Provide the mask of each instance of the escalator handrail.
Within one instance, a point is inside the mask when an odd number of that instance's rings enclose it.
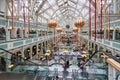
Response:
[[[119,63],[120,63],[120,60],[116,58],[116,57],[112,55],[107,53],[108,52],[102,51],[100,52],[102,52],[107,56],[110,58],[111,58]]]
[[[102,51],[96,51],[90,56],[89,60],[88,58],[87,61],[82,65],[84,66],[91,60],[96,53],[98,54],[98,52],[102,52],[103,53],[110,58],[111,58],[120,63],[120,60],[119,60],[114,56],[110,54],[106,53],[108,52]]]
[[[39,66],[40,65],[36,63],[31,61],[32,60],[24,59],[24,57],[16,55],[9,51],[2,48],[0,48],[0,50],[2,50],[8,53],[16,56],[19,57],[25,61],[27,61]],[[8,60],[10,60],[9,58]]]
[[[90,59],[86,59],[88,60],[82,65],[84,66],[89,62],[98,51],[96,51],[88,58]]]

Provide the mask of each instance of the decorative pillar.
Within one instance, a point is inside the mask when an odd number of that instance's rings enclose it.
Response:
[[[40,33],[42,37],[43,35],[43,31],[41,29]]]
[[[94,42],[93,44],[93,51],[94,53],[95,49],[96,44]]]
[[[11,61],[6,59],[5,58],[6,64],[6,70],[7,72],[11,72],[11,69],[7,68],[9,67],[7,66],[11,64]],[[5,57],[9,59],[11,59],[11,55],[13,54],[7,53],[6,53]]]
[[[116,80],[116,71],[112,66],[108,64],[108,80]]]
[[[34,46],[30,46],[30,59],[32,59],[32,47]]]
[[[22,56],[23,59],[24,57],[24,49],[23,45],[21,50]],[[22,58],[22,62],[25,62],[23,60]]]
[[[17,38],[17,28],[14,28],[14,37]]]
[[[10,30],[7,29],[9,28],[5,28],[6,34],[6,41],[10,41]]]
[[[41,54],[43,54],[43,43],[41,41]]]
[[[37,53],[36,59],[39,59],[39,55],[38,57],[39,54],[38,51],[39,47],[38,49],[38,44],[37,42],[36,49],[36,55]]]
[[[47,37],[46,46],[46,50],[48,49],[48,45],[47,47],[48,43],[48,39]]]
[[[28,29],[26,27],[25,32],[25,37],[28,37]]]
[[[112,49],[112,55],[115,56],[115,49]]]
[[[113,0],[113,7],[114,13],[117,13],[117,3],[116,5],[117,0]]]
[[[100,45],[98,43],[97,47],[98,45],[98,52],[100,49]]]
[[[97,45],[97,49],[99,52],[100,48],[100,45],[98,43]],[[100,57],[100,54],[97,54],[98,58]]]
[[[24,37],[23,32],[23,28],[21,28],[20,35],[23,40]]]
[[[39,30],[36,30],[36,36],[37,38],[39,34]]]
[[[115,28],[113,31],[113,40],[115,40],[116,30]]]
[[[116,80],[116,69],[112,67],[113,69],[113,80]]]
[[[45,41],[46,45],[45,43],[46,49],[47,51],[47,43],[48,39],[47,32],[46,30],[46,36],[45,34],[46,38],[46,43]]]

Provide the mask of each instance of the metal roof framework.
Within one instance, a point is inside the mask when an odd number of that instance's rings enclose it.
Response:
[[[89,14],[88,15],[89,11],[89,0],[20,0],[20,9],[19,14],[21,15],[18,15],[18,0],[14,0],[14,16],[19,16],[20,20],[23,20],[23,15],[22,8],[23,10],[23,5],[25,6],[25,10],[26,22],[27,20],[28,14],[26,13],[30,12],[30,21],[34,23],[43,24],[45,25],[50,19],[54,19],[58,22],[58,26],[61,27],[63,27],[68,24],[72,26],[73,28],[74,21],[77,19],[82,19],[88,22]],[[8,11],[9,9],[8,14],[10,17],[11,13],[11,0],[6,0],[8,3]],[[92,16],[94,16],[94,0],[91,0],[92,10]],[[107,0],[103,0],[103,7],[104,5],[105,7],[104,2]],[[101,1],[99,0],[98,0],[97,4],[98,3]],[[97,11],[99,15],[99,11],[97,8],[98,11]],[[99,7],[99,3],[97,6]],[[113,1],[111,0],[110,0],[111,2]]]

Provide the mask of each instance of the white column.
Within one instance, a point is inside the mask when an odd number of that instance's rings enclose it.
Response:
[[[5,27],[6,35],[6,41],[10,41],[10,32],[7,27],[6,29]]]
[[[113,80],[112,77],[112,70],[111,65],[108,64],[108,80]]]
[[[113,7],[114,13],[117,13],[117,8],[116,4],[117,6],[116,1],[118,0],[113,0],[113,4],[114,6]]]
[[[30,46],[30,59],[32,59],[32,47],[34,46]]]
[[[38,42],[36,45],[36,59],[40,57],[37,56],[39,55],[38,50]]]
[[[117,69],[113,68],[113,80],[116,80],[116,70]]]
[[[98,50],[100,50],[100,45],[98,45]]]
[[[97,44],[93,43],[94,44],[93,47],[93,53],[95,50],[95,45]]]
[[[6,59],[6,71],[11,72],[11,71],[8,67],[9,64],[10,66],[11,62],[11,61]],[[13,54],[7,53],[6,53],[5,57],[9,59],[11,59],[11,55]]]
[[[24,48],[23,46],[21,50],[22,56],[22,58],[24,58]],[[23,59],[22,60],[23,63]]]
[[[17,28],[14,28],[14,37],[17,38]]]
[[[25,31],[25,37],[28,37],[28,28],[26,28]]]
[[[46,39],[44,42],[44,48],[46,51]]]
[[[43,54],[43,41],[41,44],[41,54]]]
[[[112,66],[108,64],[108,80],[116,80],[116,71]]]
[[[112,49],[112,55],[115,56],[115,51],[116,50]]]
[[[0,11],[3,12],[5,12],[3,14],[6,12],[6,7],[7,4],[5,0],[0,0]],[[7,14],[8,13],[6,13],[6,14]]]
[[[115,36],[116,30],[114,28],[113,33],[113,40],[115,40]]]
[[[46,48],[48,51],[48,41],[47,39]]]
[[[39,31],[37,29],[36,31],[36,37],[38,37],[38,35]]]
[[[21,38],[24,38],[23,32],[23,28],[22,30],[21,28],[20,33]]]
[[[46,50],[48,50],[47,45],[47,43],[48,39],[46,42]]]

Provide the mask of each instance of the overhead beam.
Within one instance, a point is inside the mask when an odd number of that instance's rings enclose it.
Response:
[[[30,12],[31,10],[30,14],[33,14],[34,10],[34,8],[36,0],[31,0],[31,8]]]
[[[76,10],[75,8],[74,15],[76,13],[77,5],[76,6]],[[78,0],[77,0],[77,4],[78,2]]]
[[[80,11],[74,7],[70,6],[68,7],[75,9],[82,15]],[[52,16],[57,12],[60,8],[58,9],[54,12]],[[64,9],[67,7],[60,7]]]
[[[21,16],[14,16],[14,19],[23,18],[22,14]],[[12,16],[6,16],[7,19],[12,19]],[[31,17],[31,15],[29,16],[25,16],[27,17]]]
[[[81,9],[81,13],[85,7],[85,6],[88,1],[86,0]]]
[[[39,15],[39,17],[44,18],[45,20],[49,20],[47,18],[41,15]]]
[[[42,3],[41,3],[36,11],[36,13],[37,15],[47,0],[43,0]]]
[[[93,0],[90,1],[93,7],[95,8],[95,5]]]
[[[50,6],[51,7],[47,8],[43,11],[42,11],[36,15],[39,15],[43,13],[52,7]]]
[[[108,17],[106,16],[115,17],[120,17],[120,14],[102,14],[103,17]],[[102,16],[100,14],[97,16]]]

